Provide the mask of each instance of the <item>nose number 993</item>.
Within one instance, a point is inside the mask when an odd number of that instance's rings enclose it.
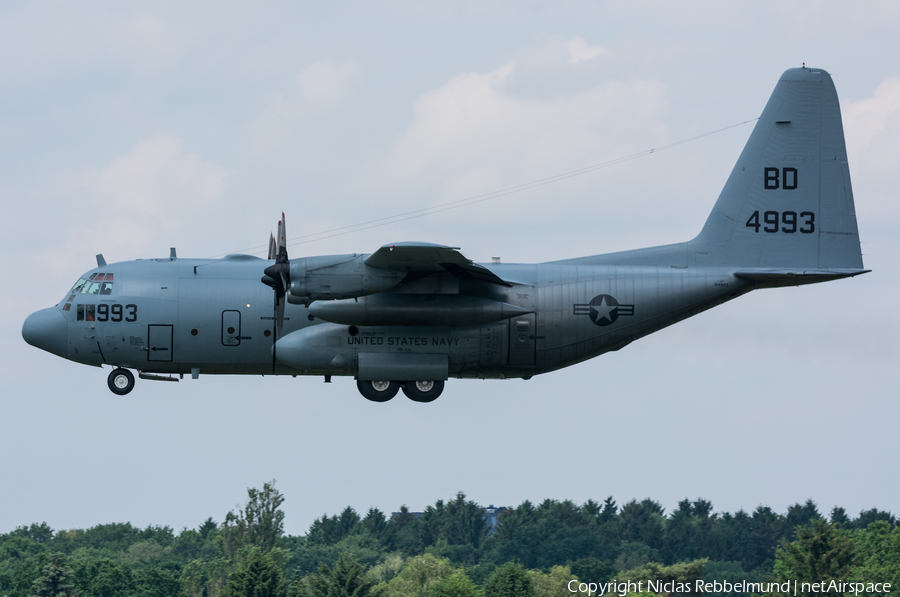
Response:
[[[97,305],[97,321],[104,322],[104,321],[119,322],[135,322],[137,318],[137,306],[133,304],[125,305],[123,310],[123,305],[115,303],[111,304],[101,303]]]

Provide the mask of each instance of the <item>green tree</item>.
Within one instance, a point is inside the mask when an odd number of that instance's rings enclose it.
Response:
[[[449,560],[436,557],[429,553],[409,559],[403,568],[384,588],[384,597],[426,597],[433,584],[452,575],[454,571],[453,567]]]
[[[385,547],[391,544],[394,528],[390,525],[383,512],[376,508],[370,508],[362,521],[363,527]]]
[[[206,597],[220,597],[226,594],[229,573],[232,571],[232,560],[219,557],[208,562],[206,566],[207,581],[206,586]]]
[[[517,507],[508,509],[501,514],[497,531],[484,541],[482,560],[502,564],[509,561],[516,561],[529,568],[549,568],[555,565],[562,565],[582,557],[615,558],[615,546],[618,542],[618,518],[607,519],[615,509],[614,502],[608,501],[605,508],[591,501],[580,506],[568,500],[558,501],[549,499],[536,506],[527,500]]]
[[[45,521],[39,524],[33,523],[29,526],[25,526],[17,527],[10,535],[17,536],[28,538],[35,542],[44,544],[49,543],[53,536],[53,530]]]
[[[573,574],[582,582],[595,582],[597,583],[606,582],[614,576],[616,569],[609,563],[600,559],[591,557],[581,558],[575,562],[571,562],[568,566]]]
[[[260,547],[253,546],[246,549],[243,553],[243,557],[236,570],[228,575],[228,586],[225,592],[226,597],[281,597],[285,596],[286,586],[281,569],[275,562],[269,553],[264,552]]]
[[[813,520],[823,518],[819,512],[816,505],[811,498],[802,505],[799,503],[788,507],[788,511],[785,518],[788,527],[792,529],[799,526],[806,527],[812,526]]]
[[[663,516],[664,510],[659,503],[648,498],[638,502],[634,499],[623,506],[619,517],[621,527],[622,539],[626,541],[641,542],[654,549],[661,549],[664,537],[665,520]]]
[[[744,564],[746,569],[753,569],[766,565],[774,559],[774,553],[779,541],[784,538],[790,529],[786,524],[784,516],[776,513],[768,506],[759,506],[754,512],[749,522],[749,531],[746,542]]]
[[[796,531],[796,540],[792,542],[784,542],[776,551],[776,559],[774,569],[775,582],[783,583],[787,581],[808,582],[813,583],[834,580],[845,580],[858,562],[855,546],[848,532],[840,530],[820,519],[816,519],[810,528],[798,527]],[[819,595],[839,596],[843,594],[838,592],[824,592]]]
[[[398,553],[394,553],[383,556],[382,560],[367,571],[367,575],[374,579],[377,583],[387,583],[391,580],[396,577],[403,568],[405,563],[402,555]]]
[[[832,510],[830,516],[830,523],[837,528],[848,528],[851,522],[844,508],[836,506]]]
[[[179,577],[176,572],[168,570],[162,570],[154,566],[148,566],[137,571],[134,576],[134,597],[171,597],[178,594],[180,587]]]
[[[614,563],[615,570],[629,570],[643,566],[651,562],[659,562],[661,559],[659,551],[648,546],[641,542],[623,541],[618,545],[619,552]]]
[[[65,555],[60,553],[56,553],[51,556],[50,562],[42,569],[42,576],[35,581],[33,585],[33,593],[34,597],[71,597],[75,595],[74,590],[74,584],[72,578],[72,570],[68,567]]]
[[[248,501],[243,509],[238,508],[238,515],[231,511],[227,514],[223,526],[224,550],[226,555],[231,556],[244,546],[255,546],[265,551],[271,550],[283,534],[284,513],[279,508],[285,499],[275,487],[275,479],[270,483],[265,483],[262,490],[248,487]]]
[[[180,579],[181,593],[186,597],[205,597],[208,575],[203,561],[197,559],[191,561],[182,568]]]
[[[553,566],[547,574],[534,570],[528,570],[531,579],[535,597],[573,597],[573,593],[568,588],[569,582],[573,580],[577,581],[579,580],[568,566]]]
[[[389,542],[387,546],[388,550],[398,550],[410,555],[422,553],[423,547],[420,535],[420,530],[422,525],[421,520],[417,518],[411,513],[406,505],[402,505],[397,515],[392,517],[389,522],[391,529],[388,534],[388,538]]]
[[[443,500],[439,500],[435,505],[427,507],[422,518],[424,545],[428,546],[436,544],[439,539],[443,539],[450,545],[470,545],[476,549],[480,546],[487,532],[483,509],[473,501],[466,499],[466,495],[462,492],[458,492],[454,500],[444,504]]]
[[[79,570],[75,571],[76,587],[84,597],[119,597],[132,594],[134,587],[134,575],[130,568],[124,563],[118,563],[108,557],[89,562]]]
[[[197,530],[202,540],[205,541],[210,533],[216,530],[218,527],[217,523],[210,517],[199,526]]]
[[[667,566],[652,562],[616,576],[616,580],[620,582],[632,581],[641,582],[653,581],[657,583],[662,582],[663,584],[671,582],[682,583],[690,587],[691,592],[695,587],[695,582],[700,579],[707,561],[706,559],[691,561]]]
[[[894,592],[900,585],[900,527],[891,528],[889,523],[882,520],[870,524],[866,530],[853,531],[852,537],[860,559],[860,563],[851,576],[852,582],[877,583],[891,583]]]
[[[428,592],[428,597],[475,597],[476,593],[475,586],[465,573],[461,570],[456,570],[452,574],[437,581],[432,584]]]
[[[341,554],[333,569],[324,564],[321,564],[318,574],[310,574],[296,587],[291,592],[308,597],[374,597],[379,593],[375,589],[375,581],[364,574],[364,567],[350,554]]]
[[[663,561],[669,564],[710,556],[715,544],[713,529],[716,525],[717,515],[711,515],[712,509],[711,502],[699,498],[693,502],[687,499],[680,501],[678,507],[669,517],[665,526],[665,536],[661,553]]]
[[[361,531],[361,520],[358,514],[352,507],[348,506],[338,515],[331,517],[324,515],[313,522],[307,534],[307,540],[312,544],[333,545],[350,535]]]
[[[869,509],[871,510],[861,512],[858,518],[854,519],[851,524],[852,528],[857,529],[866,529],[872,522],[881,521],[887,522],[891,527],[896,526],[897,522],[896,517],[889,512],[885,511],[880,511],[876,508]]]
[[[498,568],[488,580],[484,587],[484,597],[535,597],[534,588],[529,574],[520,564],[509,562]]]

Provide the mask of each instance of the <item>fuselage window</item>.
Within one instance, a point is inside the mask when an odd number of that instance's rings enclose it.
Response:
[[[95,305],[91,304],[86,305],[80,304],[76,306],[77,321],[95,321]]]

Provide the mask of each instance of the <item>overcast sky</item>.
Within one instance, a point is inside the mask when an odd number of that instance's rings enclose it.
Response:
[[[344,507],[419,510],[461,490],[483,505],[515,505],[527,499],[657,499],[670,511],[683,497],[710,499],[716,511],[786,506],[812,498],[824,513],[839,504],[853,514],[872,507],[900,512],[900,477],[897,473],[900,210],[900,37],[900,5],[892,2],[501,2],[154,2],[7,1],[0,5],[0,259],[5,317],[0,320],[0,532],[41,520],[60,530],[113,522],[195,527],[211,515],[218,522],[254,488],[274,478],[285,496],[286,532],[302,535],[315,517]],[[25,344],[20,329],[28,313],[55,304],[101,252],[108,262],[166,256],[173,245],[183,258],[261,251],[283,210],[291,239],[478,195],[670,144],[758,117],[782,71],[805,64],[831,71],[840,96],[867,275],[827,284],[755,292],[597,359],[527,381],[449,381],[441,399],[425,406],[399,397],[386,405],[366,402],[351,379],[204,376],[172,385],[141,380],[127,398],[106,389],[106,371],[71,363]],[[290,246],[291,256],[372,251],[388,242],[415,240],[457,245],[475,261],[536,262],[687,240],[697,234],[753,127],[751,123],[590,174],[430,216]]]

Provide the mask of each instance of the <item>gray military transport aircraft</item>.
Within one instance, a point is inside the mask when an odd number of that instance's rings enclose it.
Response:
[[[248,374],[354,376],[362,396],[377,403],[389,400],[401,389],[413,401],[429,402],[440,396],[447,378],[528,378],[617,350],[637,339],[756,289],[822,282],[864,274],[839,104],[830,75],[819,68],[788,69],[781,77],[701,232],[690,242],[538,264],[473,263],[453,247],[417,242],[387,244],[373,253],[288,258],[283,214],[266,260],[244,254],[213,260],[166,258],[108,264],[98,255],[98,267],[84,274],[58,305],[32,313],[23,324],[22,335],[29,344],[81,364],[114,367],[107,384],[115,394],[124,395],[134,388],[133,368],[145,379],[176,381],[185,374]]]

